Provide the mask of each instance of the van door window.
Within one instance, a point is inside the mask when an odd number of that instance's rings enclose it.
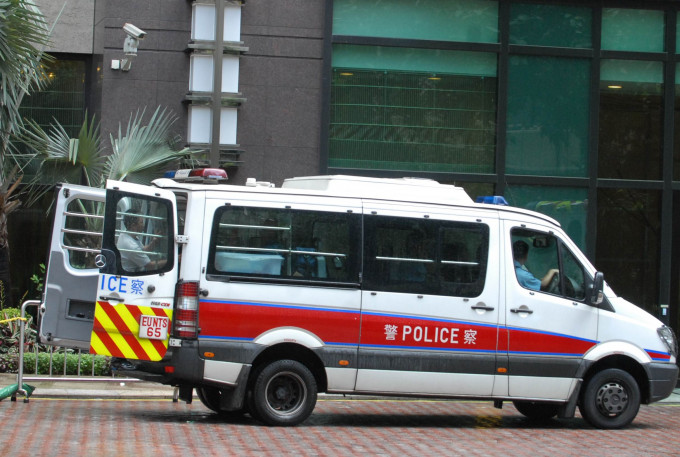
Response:
[[[359,216],[347,213],[342,213],[228,206],[219,208],[216,213],[211,238],[208,273],[218,275],[252,276],[291,279],[358,283],[358,256],[356,247],[359,234]]]
[[[470,297],[478,296],[483,292],[487,264],[489,237],[488,226],[481,224],[458,222],[375,216],[369,216],[365,222],[366,231],[365,244],[365,288],[371,290]]]
[[[568,249],[556,236],[542,232],[518,228],[511,231],[513,261],[515,273],[518,282],[522,287],[537,291],[541,291],[571,299],[580,300],[585,299],[585,272],[582,266]]]
[[[146,274],[168,270],[173,266],[172,249],[174,245],[171,220],[171,208],[167,201],[141,197],[123,197],[117,201],[115,237],[115,245],[118,252],[119,266],[124,274],[133,275]]]
[[[95,269],[94,258],[101,250],[103,226],[103,213],[104,203],[95,201],[77,198],[69,202],[64,213],[64,226],[62,230],[62,243],[64,248],[68,253],[68,261],[70,266],[76,269]]]

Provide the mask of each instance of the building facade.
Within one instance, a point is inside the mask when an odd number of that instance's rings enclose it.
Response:
[[[38,118],[43,112],[76,129],[88,111],[101,120],[104,139],[140,109],[150,114],[158,105],[171,109],[179,118],[175,128],[189,146],[204,150],[204,163],[226,168],[233,183],[243,183],[249,176],[279,184],[287,177],[318,174],[353,174],[389,177],[416,176],[461,185],[472,195],[503,195],[513,205],[539,211],[558,219],[619,294],[669,322],[677,333],[680,326],[680,80],[680,5],[673,1],[646,1],[364,0],[95,0],[70,0],[57,22],[51,51],[56,58],[51,96],[35,95],[26,106]],[[132,23],[145,32],[133,56],[126,53],[124,23]],[[57,18],[62,5],[57,1],[39,5],[48,18]]]

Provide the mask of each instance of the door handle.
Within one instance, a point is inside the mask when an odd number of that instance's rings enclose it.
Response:
[[[122,302],[125,300],[119,296],[100,296],[99,299],[102,300],[106,300],[108,301],[113,300],[117,301]]]
[[[523,313],[532,314],[533,312],[534,311],[526,307],[523,308],[521,307],[519,308],[512,308],[510,311],[513,313]]]
[[[474,305],[470,307],[472,308],[470,309],[477,310],[488,311],[492,311],[496,308],[483,305]]]

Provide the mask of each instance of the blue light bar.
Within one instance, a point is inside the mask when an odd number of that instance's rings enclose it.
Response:
[[[491,204],[498,205],[509,206],[509,204],[505,199],[503,196],[480,196],[476,198],[476,202],[478,203]]]

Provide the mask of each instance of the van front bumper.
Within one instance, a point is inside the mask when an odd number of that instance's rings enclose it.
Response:
[[[651,363],[645,366],[649,381],[649,396],[648,403],[659,401],[670,396],[676,386],[679,369],[676,364],[666,363]]]

